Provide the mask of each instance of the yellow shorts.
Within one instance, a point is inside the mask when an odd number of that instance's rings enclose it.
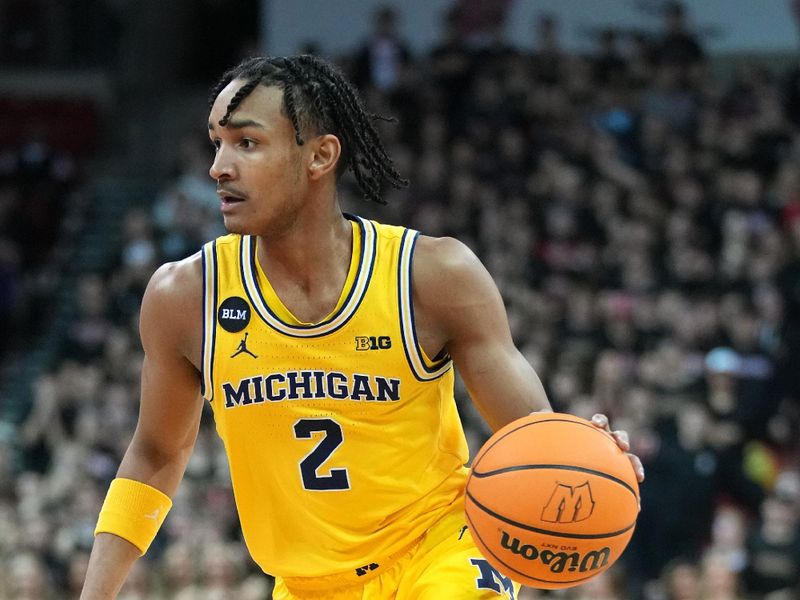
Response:
[[[288,585],[282,578],[277,577],[273,596],[274,600],[439,600],[496,600],[501,597],[515,600],[520,586],[498,572],[485,560],[477,549],[471,535],[464,522],[463,501],[460,501],[422,537],[420,541],[402,555],[382,573],[364,582],[353,583],[327,578],[324,590],[307,580],[301,589]]]

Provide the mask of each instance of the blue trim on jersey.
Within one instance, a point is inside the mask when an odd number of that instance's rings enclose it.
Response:
[[[219,290],[219,276],[218,257],[216,245],[216,240],[214,240],[211,248],[213,255],[213,298],[212,319],[211,352],[210,365],[209,380],[211,384],[211,391],[208,402],[213,401],[214,395],[213,377],[214,369],[215,350],[216,338],[216,323],[219,300],[218,296]]]
[[[401,332],[401,339],[409,367],[417,380],[425,381],[418,376],[413,364],[406,340],[405,330],[404,326],[403,309],[404,304],[403,299],[403,287],[402,283],[403,269],[403,254],[408,235],[414,235],[412,231],[407,229],[402,235],[399,251],[398,269],[397,278],[398,310]]]
[[[415,324],[413,300],[413,284],[412,269],[414,253],[416,248],[416,244],[420,235],[418,231],[412,241],[409,253],[408,268],[409,273],[408,278],[408,304],[410,312],[411,322],[411,332],[414,344],[420,358],[424,370],[429,374],[434,374],[451,361],[450,355],[446,352],[443,357],[437,361],[432,361],[432,365],[428,366],[424,359],[422,350],[418,340]]]
[[[250,247],[249,258],[246,254],[244,237],[240,243],[240,270],[243,286],[252,306],[261,319],[276,332],[292,337],[303,338],[314,338],[329,335],[344,327],[355,314],[363,301],[369,287],[377,259],[377,231],[372,223],[361,218],[345,214],[345,217],[357,223],[361,233],[361,242],[357,264],[358,271],[351,287],[339,310],[321,323],[308,325],[298,325],[285,322],[270,308],[257,281],[257,262],[255,236],[247,236]],[[330,329],[324,330],[326,326],[343,317],[342,322]],[[245,264],[249,265],[249,273],[252,278],[253,293],[245,269]],[[359,294],[353,306],[348,306],[353,302],[355,293]],[[367,260],[367,252],[372,254]],[[257,294],[257,299],[253,294]]]
[[[267,321],[261,314],[247,284],[246,276],[244,267],[245,263],[245,236],[241,235],[239,239],[239,269],[242,287],[255,313],[259,315],[266,323]]]
[[[335,319],[349,303],[356,288],[355,279],[346,298],[338,311],[332,315],[326,320],[317,324],[297,324],[289,323],[280,318],[270,307],[264,296],[260,286],[256,283],[256,289],[268,313],[277,321],[289,328],[294,328],[306,330],[310,330],[319,327],[323,327]],[[256,243],[251,235],[250,265],[252,273],[257,273],[256,254]],[[364,249],[364,244],[362,243],[359,252],[358,264],[360,268],[363,259]],[[362,231],[362,241],[364,238],[363,225],[359,224]]]
[[[448,355],[431,367],[427,365],[423,357],[416,335],[413,314],[413,297],[411,288],[413,251],[419,232],[408,229],[402,235],[399,251],[397,288],[398,292],[398,309],[403,347],[410,369],[418,381],[432,381],[444,375],[453,365]],[[405,257],[407,244],[410,244],[407,260]],[[403,279],[406,275],[409,283],[404,286]],[[408,312],[408,329],[406,325],[406,312]],[[421,370],[417,368],[414,357],[419,364]]]
[[[203,305],[201,356],[200,367],[201,371],[200,384],[200,389],[201,395],[204,399],[206,394],[205,375],[205,362],[207,326],[208,315],[207,314],[207,301],[206,297],[207,291],[207,280],[206,271],[207,267],[204,246],[201,250]]]
[[[203,272],[203,332],[201,352],[201,394],[209,402],[213,400],[214,393],[213,384],[213,374],[216,333],[216,315],[218,300],[218,268],[216,246],[216,239],[203,245],[201,253]],[[210,263],[206,254],[211,254]]]

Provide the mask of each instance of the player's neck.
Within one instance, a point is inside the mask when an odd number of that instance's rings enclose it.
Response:
[[[301,290],[310,297],[314,297],[318,291],[324,291],[332,286],[341,289],[347,276],[352,254],[352,226],[342,214],[338,202],[332,202],[321,211],[309,211],[300,217],[285,234],[278,237],[259,237],[257,258],[268,279],[278,293],[290,287]]]

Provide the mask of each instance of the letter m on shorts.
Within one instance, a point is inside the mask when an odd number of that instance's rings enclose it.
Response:
[[[559,523],[567,523],[585,520],[592,514],[595,504],[588,481],[578,486],[571,486],[559,483],[556,486],[547,504],[543,509],[541,519],[546,522]]]
[[[483,558],[469,558],[469,562],[473,565],[478,568],[480,574],[476,581],[476,588],[491,590],[495,592],[499,595],[507,594],[510,600],[515,600],[515,591],[514,584],[511,579],[503,575],[491,565]]]

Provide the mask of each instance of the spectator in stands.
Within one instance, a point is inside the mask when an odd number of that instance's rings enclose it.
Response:
[[[0,235],[0,357],[1,359],[12,336],[18,330],[14,323],[20,318],[22,295],[22,277],[21,260],[18,247],[9,239]],[[3,202],[3,193],[0,189],[0,231],[4,230],[4,213],[8,203]]]
[[[738,575],[731,567],[727,560],[726,556],[713,552],[709,552],[703,557],[702,564],[701,587],[702,588],[701,597],[705,600],[744,600]]]
[[[730,505],[721,505],[715,510],[711,530],[711,539],[706,551],[715,553],[726,560],[729,567],[733,572],[740,574],[744,569],[747,562],[746,538],[747,534],[747,515],[738,507]]]
[[[457,25],[461,36],[466,39],[472,47],[477,48],[483,47],[502,33],[513,0],[495,0],[491,2],[486,2],[482,0],[455,0],[452,4],[449,13],[451,17]]]
[[[662,572],[661,585],[663,592],[657,592],[655,587],[651,587],[652,592],[650,596],[657,598],[661,596],[669,600],[702,600],[700,589],[700,573],[696,561],[679,558],[669,562]]]
[[[40,557],[33,552],[22,552],[15,555],[9,562],[9,573],[8,581],[9,597],[18,600],[40,600],[49,596],[53,590],[48,580],[47,570]]]
[[[570,594],[571,600],[628,600],[629,596],[627,591],[622,569],[619,564],[612,566],[609,570],[602,573],[577,588]]]
[[[434,91],[440,99],[434,101],[436,106],[439,106],[450,131],[454,130],[462,119],[460,102],[470,86],[474,57],[461,26],[459,15],[454,7],[445,12],[442,20],[443,32],[438,44],[434,46],[428,57]]]
[[[176,541],[167,548],[164,554],[162,562],[162,586],[167,596],[176,600],[188,600],[195,597],[198,593],[195,581],[196,577],[197,561],[193,551],[185,541]]]
[[[535,44],[532,57],[534,70],[537,74],[537,79],[540,84],[553,85],[559,82],[565,73],[561,71],[562,64],[566,57],[561,47],[559,34],[560,24],[556,16],[549,14],[541,14],[536,17],[534,24],[535,38]]]
[[[636,571],[645,574],[645,579],[655,579],[670,560],[681,556],[694,557],[708,536],[712,513],[712,504],[718,485],[718,459],[709,445],[707,437],[710,421],[708,411],[699,403],[681,405],[674,418],[677,424],[671,419],[662,423],[658,451],[646,465],[648,472],[648,484],[641,489],[642,507],[637,527],[637,536],[632,542],[630,560],[634,562]]]
[[[776,492],[767,497],[761,505],[761,519],[747,541],[748,561],[745,577],[747,588],[751,593],[764,597],[770,594],[787,598],[796,597],[800,590],[800,513],[797,509],[800,505],[800,495],[787,489],[777,489]]]
[[[67,334],[63,350],[64,354],[72,359],[85,364],[97,359],[102,355],[104,346],[112,330],[112,324],[108,317],[108,304],[109,300],[105,282],[98,274],[90,274],[83,277],[78,284],[78,295],[77,302],[78,314]]]
[[[626,64],[618,45],[618,34],[613,28],[607,28],[602,30],[597,37],[598,48],[593,54],[592,58],[595,80],[602,85],[619,85],[623,82],[622,78],[625,72]]]
[[[354,83],[362,88],[371,87],[383,93],[392,93],[401,83],[405,69],[409,66],[411,59],[411,54],[407,45],[400,37],[398,31],[398,24],[399,16],[393,7],[386,5],[375,10],[373,17],[373,31],[370,37],[356,54],[354,63],[353,78]]]
[[[654,50],[656,62],[663,65],[667,64],[684,68],[696,66],[705,58],[704,50],[694,34],[688,30],[686,10],[682,2],[667,2],[663,10],[664,33]]]

